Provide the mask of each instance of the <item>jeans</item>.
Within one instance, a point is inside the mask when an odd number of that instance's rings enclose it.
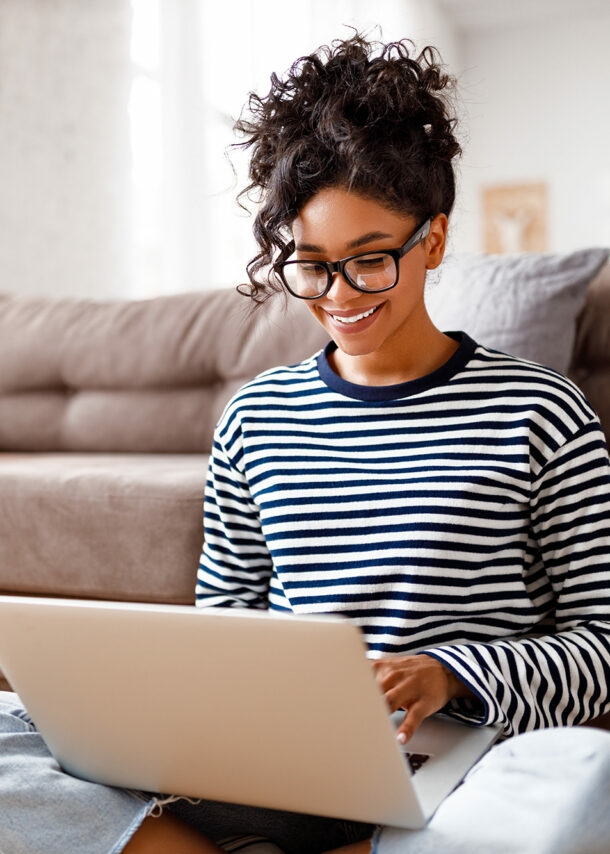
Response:
[[[242,834],[254,833],[273,841],[284,854],[318,854],[341,846],[371,838],[375,828],[368,824],[307,815],[290,812],[207,801],[191,804],[182,798],[169,807],[173,813],[199,829],[206,835],[219,843],[231,833]]]
[[[119,854],[153,807],[155,800],[142,794],[119,790],[76,779],[62,772],[16,696],[0,691],[0,853],[5,854],[89,854]]]
[[[610,835],[610,733],[582,727],[544,730],[515,737],[492,749],[467,776],[464,782],[443,802],[424,830],[411,831],[392,828],[374,829],[369,825],[206,801],[193,803],[181,798],[165,806],[220,843],[229,835],[252,834],[270,838],[278,847],[259,845],[257,853],[314,854],[374,835],[373,854],[589,854],[608,854]],[[75,778],[61,771],[15,695],[0,692],[0,853],[11,854],[119,854],[147,815],[157,812],[162,799],[148,794],[115,789]]]

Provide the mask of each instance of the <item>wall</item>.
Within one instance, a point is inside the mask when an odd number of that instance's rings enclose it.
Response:
[[[548,235],[550,251],[562,251],[590,245],[610,245],[610,111],[608,107],[610,82],[610,11],[566,21],[471,35],[463,41],[462,97],[467,114],[465,150],[461,170],[461,190],[453,222],[453,247],[473,251],[482,249],[480,190],[485,185],[544,181],[548,183],[549,201]]]
[[[220,275],[198,276],[186,265],[182,276],[174,263],[159,290],[143,280],[134,285],[133,225],[129,124],[131,3],[125,0],[1,0],[0,5],[0,274],[0,290],[106,297],[215,286]],[[465,148],[451,242],[453,250],[481,250],[480,189],[488,184],[547,181],[550,190],[549,249],[559,250],[594,244],[610,245],[610,110],[606,107],[610,80],[610,11],[586,18],[459,37],[437,0],[378,0],[373,8],[368,0],[338,0],[332,6],[332,20],[322,20],[327,0],[315,0],[311,19],[296,29],[292,15],[275,15],[285,30],[274,39],[286,54],[272,59],[281,68],[299,52],[337,35],[338,21],[367,28],[381,21],[384,38],[413,37],[418,45],[434,43],[460,78],[464,116],[462,127]],[[220,203],[213,198],[213,218],[204,229],[189,215],[195,259],[201,259],[203,234],[211,246]],[[238,279],[251,252],[250,244],[235,256],[235,266],[224,273],[230,285]],[[166,204],[163,233],[170,233],[167,217],[179,221]],[[235,187],[228,188],[227,203],[234,210]],[[271,61],[267,55],[256,58],[259,64]],[[229,100],[242,101],[237,92]],[[232,56],[242,56],[233,45]]]
[[[440,52],[444,63],[453,71],[463,68],[463,41],[449,17],[443,9],[438,0],[403,0],[407,18],[409,22],[408,31],[401,33],[414,40],[417,45],[422,48],[427,45],[434,45]]]
[[[127,185],[130,179],[128,110],[129,84],[129,4],[121,0],[1,0],[0,15],[0,290],[106,296],[127,291],[130,260],[124,237],[130,226]]]

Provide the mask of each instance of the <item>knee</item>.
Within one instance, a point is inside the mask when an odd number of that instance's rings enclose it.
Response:
[[[0,734],[33,731],[35,728],[25,708],[17,695],[9,692],[0,692]]]
[[[597,761],[604,766],[610,762],[610,732],[588,727],[559,727],[539,730],[514,737],[499,747],[514,756],[527,756],[534,761],[554,758],[560,762],[587,761]]]

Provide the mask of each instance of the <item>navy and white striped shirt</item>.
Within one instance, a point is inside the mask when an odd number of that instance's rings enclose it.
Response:
[[[249,382],[229,403],[216,430],[205,495],[205,543],[198,575],[197,605],[238,606],[345,615],[361,626],[372,657],[426,651],[447,665],[477,696],[481,702],[452,701],[453,714],[484,723],[502,723],[507,734],[547,725],[580,723],[607,710],[610,678],[610,468],[604,438],[596,415],[574,384],[551,370],[481,347],[462,333],[458,350],[444,366],[423,378],[393,386],[362,387],[336,376],[327,360],[331,348],[295,366],[271,369]]]

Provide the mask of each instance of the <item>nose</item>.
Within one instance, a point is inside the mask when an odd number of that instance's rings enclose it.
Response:
[[[356,289],[352,287],[343,274],[336,271],[333,275],[331,287],[326,296],[331,298],[335,303],[342,303],[350,301],[360,296],[360,294]]]

